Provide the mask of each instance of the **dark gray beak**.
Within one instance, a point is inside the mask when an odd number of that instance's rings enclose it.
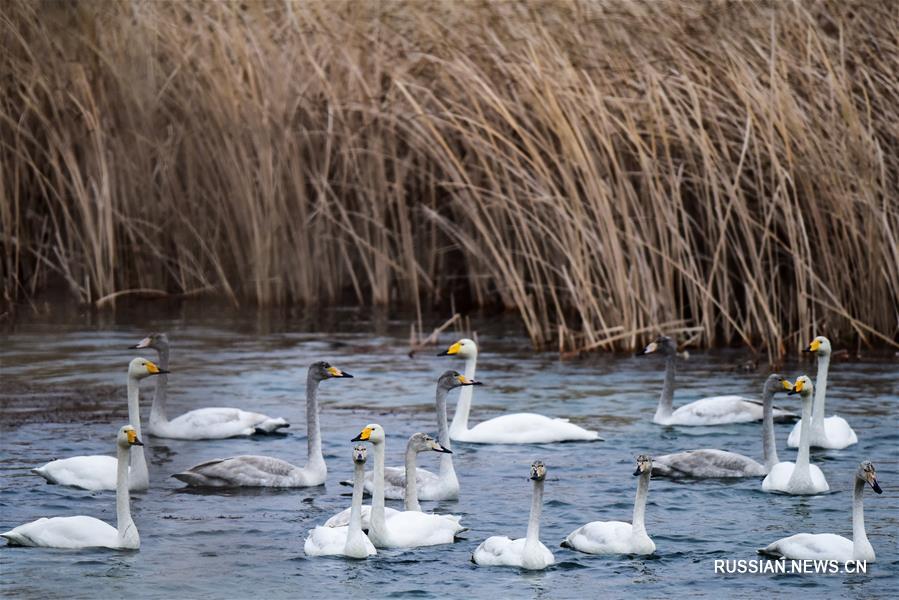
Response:
[[[882,494],[882,489],[876,479],[871,484],[871,486],[874,492],[878,494]]]
[[[434,451],[442,453],[445,453],[452,454],[452,451],[438,444],[439,448],[435,448]]]

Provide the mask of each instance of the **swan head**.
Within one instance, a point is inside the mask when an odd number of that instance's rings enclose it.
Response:
[[[129,347],[129,349],[153,349],[159,351],[166,350],[169,348],[169,344],[167,336],[165,333],[151,333],[135,345]]]
[[[142,446],[144,445],[138,437],[137,434],[136,429],[130,425],[127,425],[120,428],[117,437],[117,445],[123,448],[127,448],[131,446]]]
[[[811,379],[805,375],[798,377],[787,395],[791,395],[800,394],[803,398],[811,396],[814,388]]]
[[[532,463],[530,470],[530,479],[534,481],[544,481],[546,474],[546,468],[544,462],[540,460],[537,460]]]
[[[457,356],[463,358],[476,358],[478,354],[478,348],[476,343],[472,340],[467,338],[463,338],[450,345],[448,349],[438,354],[438,356]]]
[[[408,441],[407,448],[412,450],[418,453],[426,451],[432,451],[452,454],[452,451],[444,447],[428,434],[419,432],[412,435]]]
[[[817,353],[820,355],[831,355],[831,344],[828,338],[821,336],[816,336],[802,352],[812,352]]]
[[[666,356],[676,353],[677,348],[675,342],[670,336],[660,335],[653,341],[648,344],[642,351],[637,353],[638,356],[660,352]]]
[[[875,493],[880,494],[882,493],[882,489],[878,483],[876,477],[876,471],[874,465],[869,461],[863,461],[860,465],[855,476],[860,480],[867,482],[871,487]]]
[[[363,430],[354,438],[350,441],[356,442],[361,441],[365,441],[376,444],[383,443],[386,438],[386,434],[382,426],[375,424],[369,424],[363,428]]]
[[[169,371],[165,369],[161,369],[154,363],[150,360],[139,357],[134,359],[129,363],[128,376],[135,379],[142,379],[154,375],[169,373]]]
[[[460,386],[482,385],[482,383],[468,378],[456,371],[448,370],[441,375],[438,380],[438,387],[445,390],[450,390]]]
[[[765,383],[764,390],[766,392],[774,393],[786,391],[791,391],[793,387],[793,384],[781,374],[774,373],[768,376]]]
[[[652,458],[648,455],[642,454],[636,457],[636,469],[633,474],[637,476],[641,475],[645,473],[651,473],[652,467]]]
[[[359,444],[353,447],[353,462],[357,464],[364,464],[367,459],[367,447],[361,444]]]
[[[353,375],[343,371],[325,361],[319,361],[310,365],[308,372],[309,376],[318,381],[321,381],[332,378],[353,378]]]

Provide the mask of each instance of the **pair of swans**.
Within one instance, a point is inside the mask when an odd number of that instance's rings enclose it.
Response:
[[[587,553],[604,555],[615,554],[648,555],[655,551],[655,544],[646,532],[644,518],[650,478],[653,471],[653,459],[646,455],[639,455],[636,460],[636,469],[633,476],[639,476],[631,523],[616,521],[596,521],[588,523],[569,534],[560,546]]]
[[[581,440],[588,441],[601,440],[597,432],[584,429],[571,423],[566,419],[548,417],[532,413],[520,413],[504,415],[482,422],[469,429],[468,422],[473,393],[472,388],[464,388],[460,394],[459,400],[449,432],[449,440],[472,443],[515,444],[531,444]],[[456,342],[437,356],[456,356],[465,359],[464,375],[467,379],[474,380],[478,353],[477,343],[470,339],[463,339]]]
[[[204,462],[172,476],[191,486],[202,487],[309,487],[325,484],[327,470],[322,451],[318,401],[317,397],[319,385],[324,380],[338,378],[352,378],[353,376],[323,361],[311,364],[307,372],[306,395],[307,441],[307,465],[301,468],[280,459],[266,456],[244,455]]]
[[[836,415],[825,418],[825,400],[827,381],[832,350],[830,342],[826,337],[818,336],[802,351],[817,353],[818,372],[815,382],[815,392],[810,434],[810,446],[831,449],[842,449],[857,443],[858,439],[856,434],[845,419]],[[795,425],[788,438],[787,445],[794,448],[800,446],[801,430],[801,422]]]
[[[143,446],[136,429],[128,424],[119,430],[116,441],[117,449],[116,528],[94,517],[82,516],[43,518],[17,527],[0,535],[7,540],[10,545],[47,547],[71,549],[98,547],[117,549],[139,549],[140,543],[139,535],[130,513],[130,496],[128,484],[129,470],[129,454],[133,447]]]
[[[818,534],[800,533],[776,541],[764,548],[758,550],[759,554],[780,558],[803,560],[836,560],[844,563],[853,560],[875,562],[875,552],[866,535],[863,508],[863,497],[865,485],[869,484],[875,493],[881,494],[882,490],[877,481],[875,467],[869,460],[860,464],[855,474],[852,508],[852,540],[832,533]]]
[[[55,460],[31,470],[51,483],[77,487],[93,491],[117,489],[120,458],[104,455],[89,455]],[[138,437],[140,438],[139,381],[150,376],[164,376],[169,372],[144,358],[135,358],[129,363],[127,379],[127,390],[129,421],[133,424]],[[132,447],[126,461],[126,468],[130,465],[127,475],[127,483],[131,491],[141,491],[149,488],[148,468],[142,444]]]
[[[640,355],[644,355],[659,352],[665,356],[666,366],[664,383],[658,406],[654,418],[655,423],[663,425],[698,426],[753,422],[763,420],[763,407],[761,402],[735,395],[728,395],[708,397],[693,402],[673,410],[673,396],[675,383],[676,359],[676,345],[669,336],[660,336],[644,348]],[[779,421],[795,419],[796,415],[774,406],[773,418]]]
[[[289,427],[289,423],[282,418],[273,418],[263,414],[244,411],[239,409],[214,407],[192,410],[169,421],[166,414],[167,388],[167,376],[162,376],[158,381],[151,409],[148,431],[151,435],[164,438],[188,440],[220,439],[264,433],[272,433],[281,428]],[[160,367],[164,370],[168,369],[170,345],[166,333],[153,333],[130,348],[135,349],[151,349],[156,350]]]

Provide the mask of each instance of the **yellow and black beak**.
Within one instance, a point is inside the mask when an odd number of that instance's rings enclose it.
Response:
[[[455,342],[446,350],[442,352],[437,354],[437,356],[450,356],[458,354],[461,350],[461,342]]]
[[[138,438],[135,430],[131,429],[126,432],[129,445],[141,446],[145,445]]]
[[[805,352],[816,352],[820,349],[821,343],[819,340],[815,339],[802,351]]]
[[[161,369],[154,363],[150,361],[147,361],[146,367],[149,374],[152,375],[166,374],[171,371],[165,369]]]
[[[456,378],[462,386],[483,385],[481,382],[470,379],[460,374]]]
[[[788,379],[784,378],[780,380],[783,387],[785,391],[791,392],[793,388],[793,385]]]
[[[336,378],[352,378],[354,376],[335,367],[332,366],[327,368],[327,371],[331,377]]]
[[[804,381],[801,379],[797,379],[797,380],[792,387],[788,393],[788,395],[793,395],[797,394],[801,392],[804,386]]]
[[[368,441],[370,438],[373,429],[369,427],[365,427],[358,435],[351,440],[351,441],[355,442],[360,441]]]

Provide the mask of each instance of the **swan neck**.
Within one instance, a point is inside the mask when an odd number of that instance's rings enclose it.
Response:
[[[645,532],[645,523],[644,519],[651,471],[648,470],[639,476],[634,506],[632,522],[632,527],[634,531],[640,531]]]
[[[673,412],[673,395],[675,383],[676,359],[676,353],[672,352],[666,356],[665,375],[664,383],[655,417],[656,421],[669,418]]]
[[[773,407],[773,402],[774,392],[766,384],[763,394],[763,455],[765,464],[766,472],[769,472],[779,461],[777,453],[775,434],[774,430]]]
[[[120,545],[125,546],[127,542],[132,535],[132,529],[136,534],[136,530],[130,512],[129,471],[129,448],[125,447],[117,446],[116,504],[116,509],[118,540]]]
[[[149,475],[143,446],[131,446],[130,451],[125,448],[126,459],[124,464],[131,466],[130,476],[126,469],[126,480],[129,476],[134,483],[132,487],[143,489],[149,487]],[[129,375],[127,379],[128,412],[129,424],[135,429],[138,439],[142,439],[139,399],[139,383],[138,379]]]
[[[373,485],[371,519],[371,528],[377,537],[381,537],[386,531],[385,504],[385,449],[386,441],[381,443],[373,444],[374,448]]]
[[[865,483],[863,480],[856,478],[854,490],[852,510],[853,544],[854,553],[861,548],[870,546],[866,533],[864,521],[863,498]]]
[[[320,433],[319,410],[317,396],[320,381],[310,373],[307,377],[306,392],[307,443],[307,466],[320,471],[326,468],[322,450]]]
[[[810,448],[812,405],[812,399],[807,395],[802,397],[802,418],[800,428],[800,436],[798,453],[794,471],[796,473],[809,473]]]
[[[825,400],[828,374],[829,370],[830,356],[829,352],[818,356],[818,369],[815,384],[815,390],[813,412],[813,424],[816,431],[823,432],[825,413]]]
[[[167,423],[168,421],[166,414],[167,388],[167,384],[168,374],[162,373],[156,376],[154,397],[152,402],[150,419],[152,424],[161,423]],[[158,358],[158,366],[163,370],[168,370],[169,366],[169,349],[165,347],[157,350]],[[151,425],[151,429],[155,428]]]
[[[542,507],[544,484],[544,480],[535,480],[534,484],[532,501],[526,537],[526,546],[539,542],[540,520]]]
[[[421,508],[418,502],[416,480],[416,463],[417,455],[416,451],[412,448],[410,443],[407,447],[405,454],[405,510],[421,512]]]
[[[451,449],[450,437],[447,425],[447,398],[448,390],[442,388],[438,385],[435,400],[438,425],[438,440],[441,445],[447,449]],[[456,476],[453,465],[452,454],[446,453],[441,453],[439,476],[442,480],[456,480]],[[473,386],[464,386],[463,391],[469,388]]]
[[[362,534],[362,520],[361,516],[364,485],[364,462],[354,463],[354,468],[353,487],[351,509],[348,531],[348,541],[352,536]]]
[[[457,438],[468,430],[468,423],[473,395],[474,386],[464,386],[461,390],[452,422],[450,428],[450,436]],[[471,356],[466,359],[465,363],[464,374],[467,379],[475,379],[477,356]]]

